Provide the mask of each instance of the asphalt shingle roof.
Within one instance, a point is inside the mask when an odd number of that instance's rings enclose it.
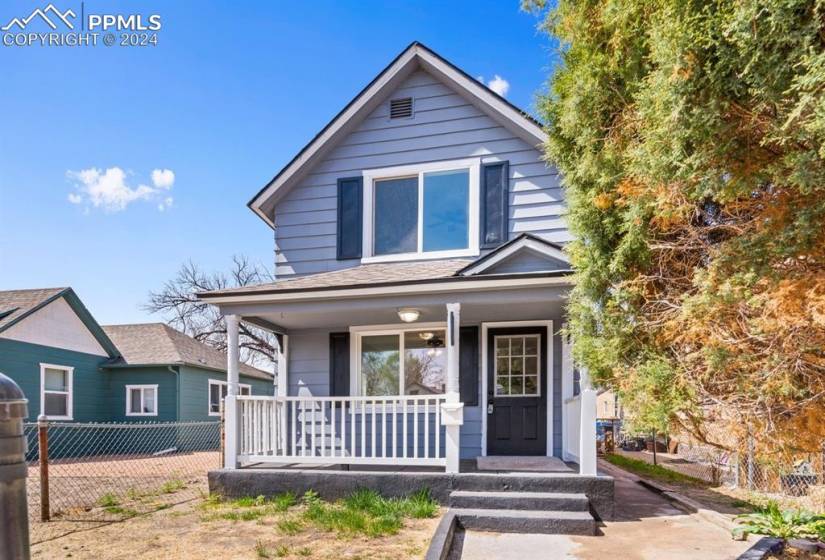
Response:
[[[266,292],[285,290],[305,290],[340,287],[384,284],[391,283],[416,282],[453,277],[457,272],[471,263],[474,259],[447,259],[441,260],[400,262],[365,264],[345,269],[280,280],[275,282],[209,292],[208,295]]]
[[[102,327],[121,353],[123,359],[118,363],[129,365],[159,365],[184,364],[226,371],[226,354],[203,343],[163,323],[143,324],[111,325]],[[272,381],[272,375],[266,372],[242,363],[240,367],[240,374]]]
[[[5,328],[20,317],[41,305],[42,303],[68,289],[64,287],[59,288],[31,289],[0,291],[0,330],[6,329]]]

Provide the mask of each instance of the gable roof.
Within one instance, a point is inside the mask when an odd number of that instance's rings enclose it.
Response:
[[[45,307],[57,299],[62,297],[77,315],[89,331],[105,350],[110,357],[118,356],[118,350],[112,341],[103,330],[75,293],[70,287],[60,287],[58,288],[31,289],[0,291],[0,332],[1,332],[20,322],[37,311]]]
[[[467,265],[457,272],[458,275],[466,276],[480,274],[493,268],[498,264],[512,257],[521,252],[530,252],[543,256],[549,261],[558,261],[562,266],[557,269],[568,271],[572,270],[569,259],[562,246],[547,240],[537,235],[525,232],[513,239],[497,247],[492,251]]]
[[[163,323],[108,325],[102,327],[116,344],[121,354],[121,358],[107,363],[105,367],[121,367],[155,365],[186,365],[226,372],[226,354],[203,343]],[[272,381],[273,375],[243,363],[240,363],[240,374]]]
[[[264,207],[271,208],[278,196],[294,184],[310,166],[319,161],[331,150],[339,139],[347,134],[383,101],[384,97],[392,91],[408,76],[417,69],[423,69],[452,86],[484,112],[533,146],[543,144],[546,139],[542,124],[482,83],[416,40],[403,51],[329,122],[294,158],[249,201],[248,207],[273,228],[274,224]]]

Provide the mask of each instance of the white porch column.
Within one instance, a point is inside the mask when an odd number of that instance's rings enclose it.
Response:
[[[581,401],[580,441],[579,456],[580,474],[595,476],[597,472],[596,429],[597,408],[596,403],[597,392],[592,386],[588,373],[585,368],[581,368],[580,373]]]
[[[277,383],[276,392],[276,397],[288,397],[288,336],[282,333],[281,337],[282,343],[280,343],[276,335],[275,340],[276,374]],[[287,433],[287,424],[288,420],[287,411],[287,402],[282,402],[275,405],[278,412],[278,421],[281,427],[278,429],[279,437],[279,446],[281,454],[286,455],[288,442]]]
[[[446,473],[459,473],[460,445],[460,427],[463,423],[463,405],[460,401],[459,372],[459,360],[460,350],[459,346],[460,310],[460,303],[447,304],[447,334],[446,338],[447,354],[446,393],[446,402],[442,404],[442,423],[445,427],[445,441]]]
[[[224,402],[225,420],[225,468],[234,469],[238,467],[239,424],[238,413],[238,406],[236,398],[238,392],[239,372],[239,317],[235,315],[225,315],[227,334],[227,395]]]

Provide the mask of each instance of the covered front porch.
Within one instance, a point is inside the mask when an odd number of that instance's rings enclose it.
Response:
[[[577,464],[578,474],[595,476],[595,396],[584,373],[575,380],[568,343],[560,333],[569,283],[563,275],[537,274],[433,283],[401,283],[316,290],[226,293],[213,300],[226,316],[228,333],[228,394],[225,400],[226,438],[225,467],[229,469],[262,465],[300,468],[345,465],[361,468],[440,470],[449,474],[467,471],[476,457],[524,455],[552,457]],[[277,388],[275,397],[238,395],[238,327],[242,320],[277,334]]]

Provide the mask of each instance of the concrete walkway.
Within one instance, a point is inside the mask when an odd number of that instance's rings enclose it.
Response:
[[[727,531],[694,515],[686,513],[674,507],[665,499],[635,482],[630,476],[618,475],[615,480],[616,519],[601,527],[603,535],[592,537],[585,536],[504,534],[467,531],[464,537],[462,560],[512,559],[516,560],[547,559],[594,560],[598,559],[633,560],[729,560],[735,558],[750,546],[748,542],[733,541]]]

